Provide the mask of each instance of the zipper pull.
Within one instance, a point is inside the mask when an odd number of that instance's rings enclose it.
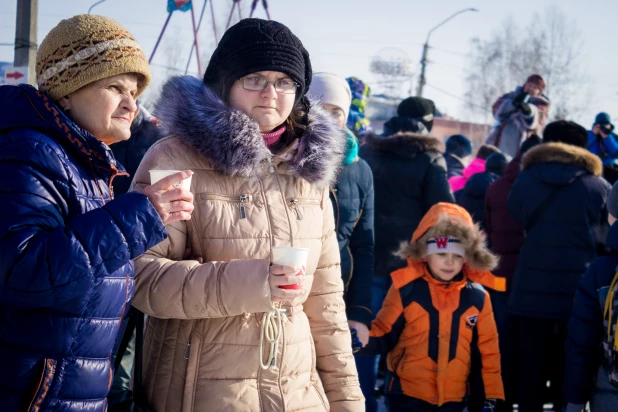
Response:
[[[187,346],[184,355],[184,359],[187,360],[189,359],[189,356],[191,344],[191,340],[190,337],[187,343]]]
[[[241,194],[243,195],[240,195],[240,209],[241,219],[246,219],[246,211],[244,203],[247,201],[249,196],[245,194]]]
[[[289,202],[291,202],[291,207],[295,212],[297,216],[297,220],[303,220],[303,216],[301,211],[298,205],[299,201],[298,199],[293,199]]]

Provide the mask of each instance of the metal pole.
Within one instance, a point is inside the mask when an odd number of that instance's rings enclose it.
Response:
[[[257,4],[259,0],[253,0],[251,8],[251,11],[249,16],[250,18],[252,17],[255,10]]]
[[[198,37],[198,33],[195,20],[193,2],[191,2],[191,15],[193,28],[194,36],[194,43],[195,47],[199,73],[201,74],[202,72],[201,58],[199,52]]]
[[[429,46],[429,39],[432,33],[437,29],[458,15],[469,11],[478,12],[478,10],[474,8],[466,8],[468,9],[463,9],[453,14],[434,27],[428,32],[427,36],[426,41],[423,47],[423,52],[421,62],[421,73],[419,79],[419,83],[417,91],[417,96],[422,97],[423,89],[426,83],[426,79],[425,74],[426,74],[427,58],[427,54]]]
[[[417,92],[417,96],[422,98],[424,86],[426,82],[426,78],[425,78],[427,59],[428,43],[426,42],[423,47],[423,50],[421,62],[421,73],[419,78],[419,82]]]
[[[211,17],[213,26],[213,30],[216,42],[217,45],[219,42],[218,34],[217,33],[216,22],[215,18],[214,11],[213,1],[210,2]]]
[[[32,85],[36,85],[36,74],[35,69],[37,45],[38,0],[17,0],[17,7],[14,54],[14,66],[28,67],[28,83]]]
[[[228,30],[230,26],[230,25],[233,15],[234,10],[236,6],[237,2],[236,0],[233,0],[233,5],[231,9],[229,18],[226,26],[226,30]]]
[[[204,0],[204,4],[201,12],[197,27],[197,33],[200,30],[204,14],[205,9],[207,5],[207,0]],[[193,53],[195,47],[194,43],[191,48],[190,55],[188,59],[188,60],[184,74],[187,75]]]
[[[152,63],[155,54],[163,35],[169,22],[173,12],[169,12],[168,16],[165,22],[161,32],[155,45],[152,53],[149,59],[149,64]]]

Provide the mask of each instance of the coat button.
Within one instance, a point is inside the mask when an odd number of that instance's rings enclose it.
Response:
[[[275,166],[271,164],[270,166],[269,164],[268,171],[271,175],[272,174],[275,172]]]

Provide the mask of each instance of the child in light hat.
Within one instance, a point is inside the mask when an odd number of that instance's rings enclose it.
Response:
[[[388,353],[387,364],[388,372],[385,383],[390,411],[428,410],[444,412],[461,412],[466,406],[471,370],[481,369],[486,408],[492,409],[497,399],[505,399],[501,376],[498,337],[489,295],[484,287],[500,290],[505,290],[505,280],[493,276],[490,272],[497,264],[497,259],[486,247],[484,233],[475,225],[466,210],[451,203],[438,203],[432,207],[422,219],[410,242],[398,254],[408,260],[408,266],[391,273],[393,283],[381,309],[372,325],[369,344],[362,350],[363,354]]]

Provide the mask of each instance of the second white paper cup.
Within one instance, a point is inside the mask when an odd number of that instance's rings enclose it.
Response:
[[[272,263],[281,265],[302,266],[306,267],[309,253],[310,249],[304,248],[288,247],[285,246],[281,247],[272,247]]]
[[[182,171],[180,170],[149,170],[151,181],[151,185],[168,176]],[[186,191],[190,191],[192,176],[185,179],[180,183],[180,187]]]

